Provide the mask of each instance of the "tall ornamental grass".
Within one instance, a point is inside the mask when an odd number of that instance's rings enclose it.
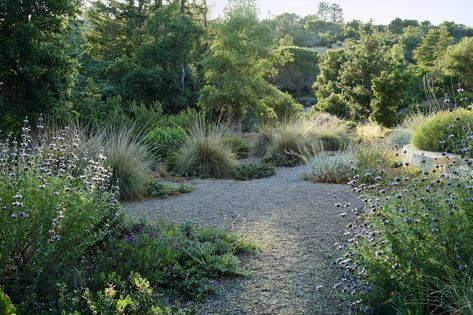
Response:
[[[324,113],[312,118],[304,117],[288,121],[275,128],[271,139],[271,143],[264,157],[265,162],[269,162],[279,166],[294,166],[308,161],[312,157],[324,150],[336,151],[345,148],[349,143],[350,139],[348,125],[343,121],[334,116]]]
[[[232,175],[238,164],[231,144],[223,140],[230,134],[232,128],[227,124],[214,124],[206,122],[203,117],[197,117],[191,123],[187,129],[187,136],[180,149],[176,152],[175,159],[175,168],[178,173],[185,176],[191,176],[220,178],[229,177]]]

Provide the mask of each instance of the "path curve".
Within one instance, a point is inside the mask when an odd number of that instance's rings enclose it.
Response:
[[[345,226],[354,219],[350,214],[350,208],[335,208],[335,203],[356,205],[358,201],[347,185],[320,184],[303,181],[302,176],[305,166],[293,168],[280,168],[274,177],[244,182],[229,180],[193,180],[188,183],[195,187],[194,192],[169,199],[129,203],[125,205],[133,217],[155,220],[164,219],[179,222],[191,221],[207,226],[218,226],[230,231],[253,237],[261,248],[260,252],[242,257],[243,266],[250,270],[251,275],[247,277],[220,280],[215,283],[218,293],[208,298],[200,308],[199,315],[284,315],[345,314],[346,310],[332,287],[340,279],[341,272],[333,263],[340,254],[333,244],[342,240]],[[346,217],[339,216],[344,212],[348,213]]]

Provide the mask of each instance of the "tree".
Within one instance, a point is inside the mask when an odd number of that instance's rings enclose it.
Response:
[[[0,126],[3,131],[17,129],[26,115],[34,122],[35,117],[41,113],[50,113],[66,104],[71,88],[74,76],[76,63],[67,53],[65,40],[69,31],[69,26],[78,11],[79,1],[75,0],[52,0],[30,1],[3,0],[0,4],[0,42],[2,47],[0,51]]]
[[[420,45],[415,49],[413,53],[414,59],[422,70],[425,72],[431,72],[433,68],[435,61],[441,57],[449,45],[453,44],[453,39],[450,35],[448,30],[446,26],[439,27],[430,29]]]
[[[372,118],[379,119],[380,115],[373,114],[375,110],[379,112],[379,108],[373,108],[373,104],[384,106],[386,100],[393,94],[392,91],[396,89],[404,92],[404,83],[399,81],[393,80],[388,75],[383,75],[383,78],[391,79],[387,83],[381,85],[373,86],[379,79],[383,72],[390,73],[394,71],[403,71],[408,66],[403,57],[403,52],[400,46],[395,46],[389,49],[382,34],[375,32],[371,35],[363,34],[359,42],[349,42],[348,46],[347,61],[344,63],[340,72],[340,81],[339,85],[343,94],[347,99],[357,119],[365,119]],[[397,97],[392,100],[396,103],[396,110],[399,103],[399,98]],[[373,99],[378,99],[379,102],[373,103]]]
[[[318,5],[317,7],[317,11],[316,16],[319,20],[324,21],[328,21],[330,17],[331,10],[330,5],[328,2],[321,1]]]
[[[421,27],[408,26],[402,30],[403,32],[400,37],[399,41],[404,47],[404,55],[405,59],[411,63],[414,63],[413,53],[416,48],[420,45],[424,36],[424,33]]]
[[[372,89],[371,110],[370,119],[388,127],[394,126],[398,121],[397,112],[400,104],[405,94],[405,90],[407,82],[407,78],[403,77],[403,73],[398,69],[391,71],[382,71],[377,77],[373,79],[371,89]]]
[[[283,47],[278,49],[277,53],[285,57],[289,55],[289,59],[285,60],[283,64],[278,65],[278,74],[275,79],[275,83],[280,89],[291,92],[297,97],[301,97],[304,90],[310,89],[315,80],[318,73],[318,53],[312,50],[313,49],[292,46],[290,47]]]
[[[90,72],[89,68],[97,68],[101,70],[94,72],[93,76],[97,83],[106,82],[104,91],[105,97],[120,96],[126,109],[127,104],[132,101],[149,105],[157,102],[161,102],[166,113],[175,113],[196,103],[199,86],[193,61],[192,54],[203,31],[202,27],[194,21],[189,13],[195,10],[194,3],[175,1],[166,5],[150,0],[129,1],[125,2],[114,0],[109,0],[105,2],[95,2],[89,10],[88,14],[91,22],[85,32],[88,42],[87,53],[90,57],[83,70]],[[195,2],[199,6],[203,4]]]
[[[406,27],[416,27],[420,26],[419,22],[416,20],[410,20],[397,18],[393,20],[388,24],[387,29],[392,33],[397,35],[401,35]]]
[[[317,8],[317,12],[315,16],[318,19],[322,21],[330,22],[335,23],[339,23],[343,22],[343,10],[338,4],[334,3],[330,4],[327,2],[322,1],[318,4]]]
[[[464,88],[473,91],[473,37],[465,37],[462,41],[457,44],[450,47],[438,63],[436,67],[440,69],[440,72],[453,77],[460,82]]]
[[[205,79],[205,85],[200,94],[199,104],[207,110],[223,114],[239,124],[247,108],[252,106],[256,108],[260,93],[267,85],[264,77],[270,68],[267,61],[270,56],[270,47],[272,40],[268,28],[258,21],[256,6],[252,3],[232,1],[226,11],[224,20],[217,25],[215,38],[204,61]]]
[[[343,10],[338,4],[334,3],[333,2],[330,6],[330,10],[329,19],[332,23],[342,23],[344,19],[343,18]]]
[[[319,64],[319,71],[320,73],[317,77],[316,81],[313,86],[316,96],[318,102],[323,100],[329,97],[333,94],[340,94],[341,90],[339,86],[340,78],[340,74],[343,65],[347,59],[347,55],[345,50],[341,49],[328,50],[328,51],[322,55]]]

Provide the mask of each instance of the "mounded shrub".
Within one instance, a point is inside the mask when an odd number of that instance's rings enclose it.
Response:
[[[244,159],[248,157],[249,153],[249,146],[247,142],[239,136],[235,136],[231,135],[232,136],[226,136],[222,139],[222,143],[226,146],[230,148],[231,148],[232,152],[240,159]]]
[[[408,129],[400,127],[397,127],[389,132],[387,139],[388,144],[396,148],[401,148],[409,143],[412,137],[412,131]]]
[[[272,176],[276,173],[275,169],[272,165],[265,163],[250,163],[246,164],[242,164],[237,168],[233,177],[234,179],[243,181],[255,179],[259,179],[268,177]]]
[[[262,127],[261,127],[257,136],[255,140],[252,145],[252,150],[256,155],[260,156],[264,156],[268,149],[271,145],[273,141],[274,128],[272,128],[268,126],[264,126]]]
[[[450,153],[459,154],[466,154],[471,157],[471,151],[469,138],[472,134],[473,118],[473,112],[466,109],[460,108],[450,112],[442,112],[436,113],[416,128],[411,141],[413,145],[420,149],[431,151],[441,152],[445,151]]]
[[[176,151],[185,140],[186,136],[185,130],[181,127],[157,127],[153,129],[147,134],[145,138],[145,142],[150,148],[150,149],[157,157],[159,159],[167,158]]]
[[[343,119],[347,119],[351,117],[351,111],[348,102],[344,99],[342,95],[338,94],[332,94],[328,97],[320,101],[315,105],[310,108],[310,114],[314,114],[314,111],[319,111],[328,113],[336,116]]]
[[[304,179],[317,182],[342,183],[347,183],[354,175],[355,171],[354,154],[350,151],[343,152],[338,152],[333,155],[320,155],[313,158],[310,163],[310,170],[304,174]]]
[[[184,176],[191,176],[220,178],[231,177],[238,164],[231,147],[223,142],[224,137],[229,135],[230,130],[229,126],[224,124],[214,125],[206,122],[203,117],[197,117],[188,128],[186,140],[181,147],[176,153],[176,158],[174,162],[174,167],[177,173]]]
[[[148,197],[153,197],[162,198],[162,199],[181,194],[186,193],[192,192],[193,188],[189,186],[184,184],[178,185],[173,185],[170,183],[165,182],[156,178],[152,178],[147,182],[145,196]]]
[[[241,268],[236,254],[255,249],[255,244],[234,234],[225,233],[222,229],[212,228],[203,228],[193,223],[175,224],[160,222],[156,224],[146,224],[136,225],[124,230],[121,236],[111,241],[97,261],[93,273],[115,274],[124,279],[135,273],[146,279],[157,287],[171,296],[177,294],[188,298],[199,299],[212,289],[208,280],[219,277],[243,275],[247,272]],[[105,283],[99,279],[94,279],[90,284],[91,288],[100,288]]]

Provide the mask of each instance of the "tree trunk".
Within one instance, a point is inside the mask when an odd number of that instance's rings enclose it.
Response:
[[[182,89],[185,90],[185,81],[186,73],[184,65],[185,64],[181,64],[181,81]]]
[[[181,13],[185,13],[185,0],[180,0],[180,11]]]

